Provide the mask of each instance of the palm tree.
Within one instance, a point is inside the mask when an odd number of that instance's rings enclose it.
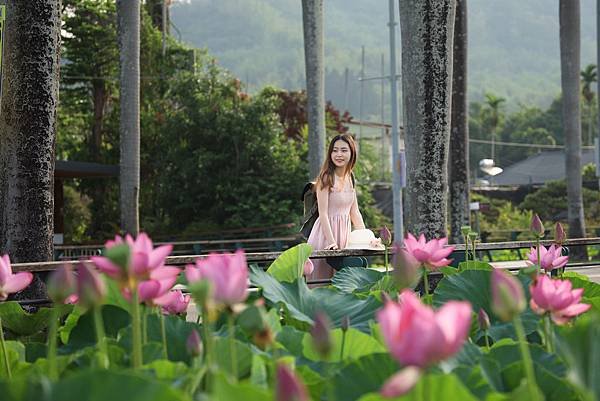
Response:
[[[587,141],[585,142],[589,145],[593,144],[592,136],[593,106],[593,101],[595,96],[592,87],[593,83],[597,82],[597,70],[596,65],[592,64],[588,64],[585,69],[580,72],[582,88],[582,95],[585,101],[588,113]]]
[[[491,134],[491,159],[495,161],[495,140],[497,129],[500,124],[501,116],[501,106],[506,100],[506,99],[495,95],[491,93],[485,93],[485,103],[486,107],[485,110],[490,128]]]
[[[120,105],[121,109],[120,118],[120,205],[122,230],[135,235],[139,230],[139,199],[140,177],[140,4],[139,0],[117,0],[118,32],[120,55]]]
[[[60,3],[55,0],[40,0],[18,1],[7,1],[5,36],[11,40],[4,40],[2,86],[2,99],[0,113],[0,254],[8,253],[13,262],[38,262],[53,260],[53,230],[54,196],[53,189],[56,128],[56,113],[58,100],[60,32]],[[46,297],[43,283],[37,276],[33,284],[17,297],[32,299]]]
[[[585,237],[585,226],[582,194],[581,141],[580,93],[580,0],[559,0],[560,47],[561,69],[561,82],[563,99],[562,106],[563,125],[565,132],[566,173],[568,210],[569,236],[573,238]],[[574,256],[585,256],[585,248],[574,248],[574,251],[580,250]]]
[[[406,212],[408,230],[415,233],[424,233],[428,238],[446,236],[448,156],[450,134],[453,37],[455,13],[455,0],[440,0],[433,2],[426,2],[418,0],[399,0],[402,48],[402,80],[404,107],[404,126],[407,167]]]
[[[470,224],[469,195],[470,190],[469,181],[469,145],[467,87],[467,45],[468,41],[467,16],[467,0],[457,0],[454,33],[452,99],[452,106],[449,160],[449,181],[450,235],[452,243],[459,243],[463,241],[461,227]]]
[[[323,32],[323,0],[302,0],[303,25],[305,57],[308,133],[308,143],[309,149],[308,154],[310,179],[317,176],[325,156],[325,106],[324,83],[324,55]]]

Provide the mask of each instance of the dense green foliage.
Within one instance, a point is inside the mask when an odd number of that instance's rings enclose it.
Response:
[[[194,234],[213,229],[276,225],[298,221],[302,210],[300,193],[307,176],[306,118],[302,116],[298,122],[283,118],[285,92],[269,87],[252,96],[245,93],[239,80],[217,65],[209,54],[186,47],[169,36],[166,56],[162,57],[162,37],[147,9],[143,8],[141,36],[141,187],[140,198],[141,228],[154,234]],[[64,5],[64,63],[62,73],[57,152],[59,159],[119,164],[119,126],[118,60],[115,5],[113,1],[65,0]],[[66,182],[66,237],[69,242],[108,237],[118,230],[118,177],[106,179],[80,179]],[[373,201],[366,185],[376,157],[365,151],[356,172],[362,187],[358,198],[368,225],[377,226],[383,222],[381,215],[372,206]],[[328,130],[331,135],[344,129],[340,118],[350,119],[328,104]],[[304,116],[305,94],[291,95]],[[288,135],[293,124],[299,135]]]

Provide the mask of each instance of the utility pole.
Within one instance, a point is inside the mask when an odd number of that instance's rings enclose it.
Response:
[[[348,67],[345,68],[344,83],[344,111],[348,111],[349,88],[349,71]]]
[[[162,3],[162,56],[165,57],[166,53],[166,47],[167,47],[166,43],[168,24],[168,8],[167,1],[169,0],[163,0]]]
[[[360,142],[362,138],[363,134],[362,126],[363,122],[364,114],[363,115],[364,107],[364,90],[365,68],[365,49],[364,44],[361,49],[361,62],[360,85],[360,93],[359,116],[359,127],[358,144],[360,148]]]
[[[381,181],[383,182],[385,178],[385,135],[386,131],[385,126],[385,109],[384,111],[385,103],[384,95],[385,89],[385,82],[383,78],[380,82],[381,86],[380,88],[381,102],[381,152],[380,156],[381,160]],[[381,74],[382,78],[385,74],[384,54],[381,54]]]
[[[395,241],[401,244],[404,238],[403,223],[402,196],[402,177],[405,173],[403,165],[404,154],[400,152],[399,147],[398,112],[397,78],[396,73],[396,26],[394,6],[395,0],[389,0],[389,35],[390,57],[391,116],[392,158],[392,183],[393,205],[393,214],[394,236]]]
[[[600,192],[600,113],[598,113],[598,136],[595,142],[595,150],[596,170],[596,175],[598,179],[599,189]],[[597,70],[600,75],[600,0],[597,0],[596,20],[597,36]],[[597,104],[600,108],[600,76],[597,82]]]

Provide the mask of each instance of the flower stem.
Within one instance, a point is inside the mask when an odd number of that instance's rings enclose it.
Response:
[[[517,314],[513,321],[517,336],[520,350],[524,365],[528,388],[530,393],[530,400],[535,401],[539,400],[533,364],[524,329],[520,318]]]
[[[228,328],[229,340],[231,359],[231,371],[236,382],[238,378],[237,363],[237,351],[235,341],[235,327],[234,322],[235,318],[233,312],[229,310],[228,317]]]
[[[386,275],[390,274],[389,273],[388,266],[388,247],[386,244],[385,249],[384,257],[385,261],[385,267]]]
[[[147,320],[148,316],[147,310],[144,306],[141,310],[142,328],[142,346],[146,344],[147,342],[147,334],[148,326],[147,328],[148,322]]]
[[[106,361],[109,362],[107,347],[105,338],[105,334],[103,320],[101,310],[101,306],[94,306],[93,308],[94,322],[96,334],[98,348],[101,354],[106,357]],[[107,364],[104,368],[108,368]]]
[[[163,350],[163,357],[164,359],[168,359],[168,352],[166,335],[166,331],[164,314],[162,314],[159,308],[159,315],[161,330],[161,335]]]
[[[12,375],[10,366],[8,358],[7,350],[4,337],[1,318],[0,319],[0,343],[2,350],[4,363],[6,370],[8,379],[10,380],[12,379]]]
[[[140,310],[139,306],[137,289],[134,288],[132,292],[131,308],[132,322],[132,360],[134,369],[139,369],[142,364],[142,338],[141,327]]]
[[[537,264],[540,269],[541,269],[542,264],[541,266],[540,251],[540,236],[538,235],[536,235],[536,242],[537,260]]]
[[[546,350],[549,354],[553,352],[553,343],[552,330],[550,317],[548,314],[544,317],[544,321],[545,335],[546,339],[545,340]]]
[[[327,389],[327,400],[330,401],[334,401],[335,399],[335,390],[333,378],[334,369],[334,365],[328,361],[326,361],[326,371],[327,385],[326,383]]]
[[[340,362],[344,361],[343,360],[345,344],[346,336],[346,332],[344,329],[342,332],[342,338],[340,354]]]
[[[205,364],[207,369],[206,374],[206,393],[210,393],[212,389],[212,347],[211,334],[209,324],[209,314],[206,305],[202,305],[202,325],[204,341],[204,350]]]
[[[423,284],[425,296],[427,298],[429,294],[429,290],[428,275],[427,270],[424,266],[423,269]]]
[[[485,330],[484,333],[486,348],[489,351],[490,348],[489,339],[487,335],[487,330]]]
[[[468,270],[469,268],[469,245],[468,236],[466,235],[464,235],[465,251],[465,260],[467,267]]]
[[[57,323],[59,315],[58,308],[55,306],[51,308],[51,312],[49,328],[48,341],[48,357],[47,355],[49,370],[49,376],[51,380],[58,380],[57,357]]]

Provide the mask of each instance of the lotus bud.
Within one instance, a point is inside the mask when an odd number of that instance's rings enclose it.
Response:
[[[399,289],[409,287],[416,281],[420,265],[420,262],[415,259],[410,253],[403,249],[401,247],[398,243],[394,243],[393,250],[394,254],[392,260],[393,272],[393,276]]]
[[[197,357],[201,355],[203,351],[203,347],[202,342],[200,336],[196,330],[192,330],[186,341],[186,348],[189,354],[193,356],[193,357]]]
[[[492,309],[495,315],[504,321],[511,321],[526,308],[526,302],[524,292],[520,282],[514,277],[495,268],[492,272],[491,282],[492,290]]]
[[[78,267],[77,290],[80,304],[91,306],[100,304],[106,295],[106,287],[104,282],[97,271],[93,267],[83,261]]]
[[[466,225],[465,226],[461,226],[460,231],[461,229],[461,232],[464,237],[468,236],[468,234],[472,231],[470,226]]]
[[[485,310],[482,308],[479,309],[477,320],[478,318],[478,323],[479,329],[483,331],[487,331],[490,327],[491,326],[489,317]]]
[[[309,401],[308,393],[304,385],[289,367],[283,363],[279,363],[277,366],[277,380],[275,401]]]
[[[304,263],[303,270],[303,275],[308,276],[312,274],[314,270],[314,266],[313,262],[309,259],[306,259],[308,260]]]
[[[345,332],[349,329],[350,325],[350,319],[347,315],[343,317],[341,321],[341,328],[343,332]]]
[[[537,214],[534,214],[534,215],[531,222],[530,229],[538,238],[540,238],[544,237],[545,231],[541,220]]]
[[[57,304],[62,304],[72,296],[76,291],[76,280],[70,265],[64,265],[51,274],[48,280],[47,287],[48,295],[53,302]]]
[[[331,323],[327,315],[322,312],[318,312],[314,320],[315,321],[314,325],[311,330],[311,334],[315,350],[323,357],[326,358],[332,350],[332,340],[330,334]]]
[[[566,239],[566,235],[564,230],[563,227],[560,222],[556,222],[555,233],[555,241],[558,245],[562,245]]]
[[[380,231],[380,237],[382,241],[382,242],[386,247],[390,245],[392,241],[392,235],[390,231],[387,227],[388,226],[384,226]]]

